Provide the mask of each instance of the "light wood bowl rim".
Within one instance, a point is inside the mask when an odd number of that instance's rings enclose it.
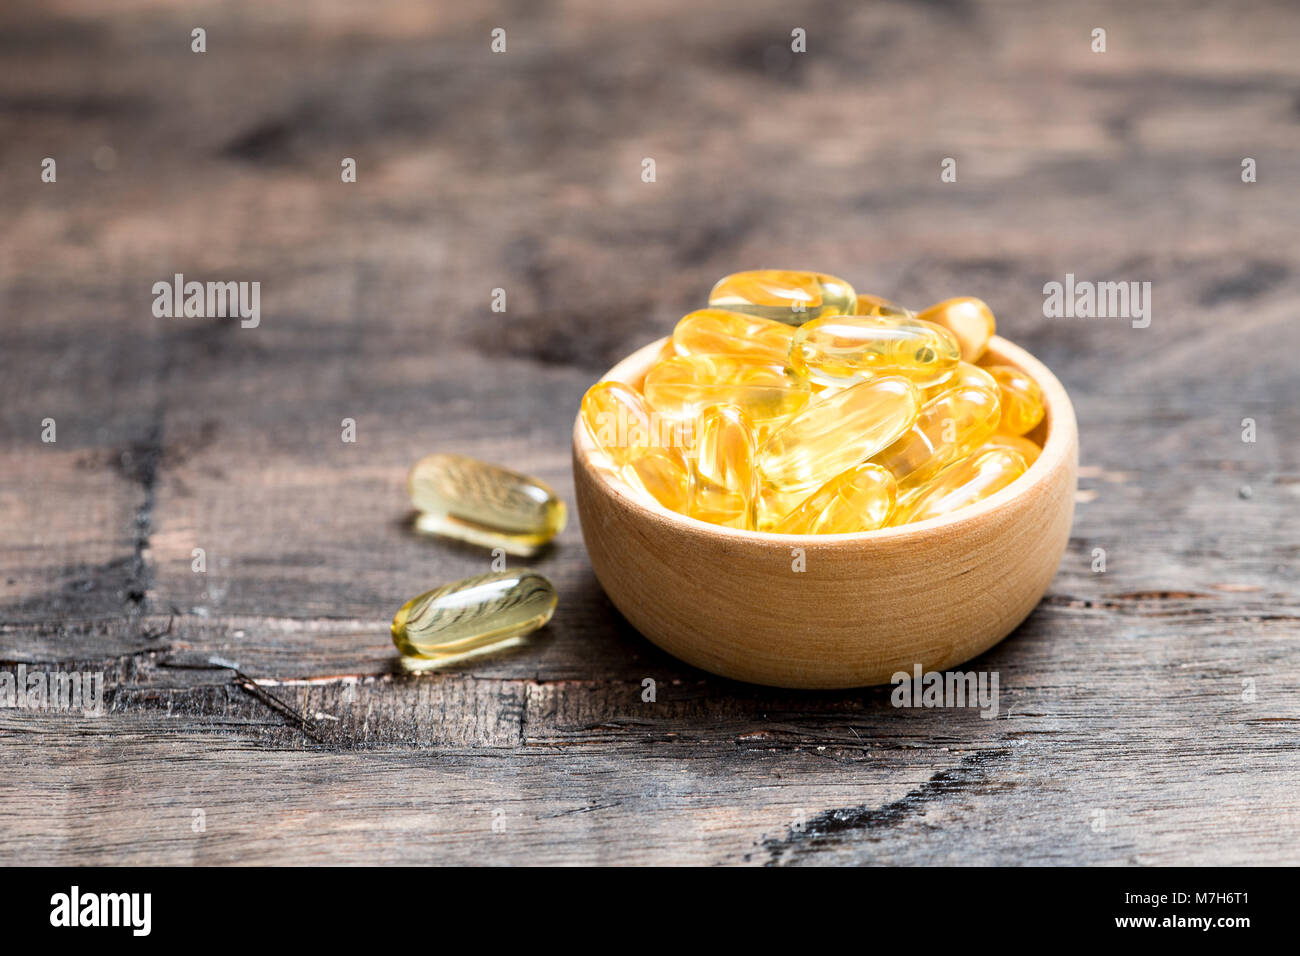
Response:
[[[799,535],[734,529],[682,515],[636,493],[606,469],[598,468],[592,460],[598,451],[579,414],[575,419],[573,435],[575,458],[602,491],[617,500],[620,506],[639,515],[643,520],[674,526],[684,534],[701,535],[743,544],[849,546],[877,541],[903,542],[960,532],[979,524],[983,515],[1007,506],[1036,487],[1046,484],[1072,458],[1077,442],[1077,424],[1071,401],[1058,378],[1029,352],[997,335],[991,339],[986,354],[995,359],[995,364],[1011,365],[1029,374],[1041,387],[1046,414],[1043,422],[1048,432],[1039,457],[1020,478],[991,496],[951,514],[901,526],[854,533]],[[632,352],[598,380],[617,381],[640,388],[644,375],[670,339],[666,336]]]

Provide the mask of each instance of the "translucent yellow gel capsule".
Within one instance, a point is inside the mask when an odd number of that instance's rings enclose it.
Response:
[[[796,375],[830,385],[845,385],[882,375],[898,375],[912,380],[922,389],[951,378],[960,361],[958,344],[951,334],[936,326],[904,317],[882,316],[831,316],[808,322],[796,329],[791,349],[791,366]]]
[[[999,430],[1010,435],[1023,435],[1038,425],[1045,413],[1041,389],[1035,381],[1023,372],[1011,366],[993,365],[984,368],[998,383],[1001,391],[1002,415]]]
[[[643,392],[653,409],[675,418],[695,418],[709,405],[732,404],[740,407],[759,430],[790,417],[802,410],[811,399],[811,386],[791,375],[782,364],[736,356],[716,355],[678,356],[652,366],[645,379]]]
[[[694,517],[717,524],[752,530],[756,527],[756,511],[759,485],[756,467],[757,443],[756,431],[742,409],[733,405],[716,405],[702,412],[696,432],[698,440],[695,462],[695,485],[690,514]]]
[[[919,319],[941,326],[953,334],[960,346],[962,360],[973,363],[983,355],[996,330],[995,318],[990,308],[981,299],[970,297],[961,297],[945,300],[919,313]]]
[[[420,595],[405,603],[393,619],[391,630],[394,643],[402,655],[401,664],[408,671],[428,670],[524,643],[527,636],[549,621],[557,604],[557,594],[550,581],[533,571],[522,569],[487,574],[458,581]]]
[[[760,476],[760,486],[756,512],[756,529],[760,531],[772,531],[777,524],[802,504],[809,497],[809,492],[805,491],[786,493],[779,492],[762,481]]]
[[[759,452],[760,477],[775,493],[788,494],[805,490],[810,493],[837,475],[866,460],[897,439],[916,421],[920,406],[920,393],[912,381],[896,376],[885,376],[822,396],[775,432]]]
[[[911,310],[896,304],[882,297],[868,294],[857,294],[856,310],[853,314],[861,316],[878,316],[915,317]]]
[[[629,462],[622,470],[623,479],[634,488],[644,492],[669,510],[688,515],[693,497],[693,476],[690,462],[682,449],[670,446],[653,446],[630,458]]]
[[[711,309],[692,312],[679,321],[673,332],[672,343],[675,355],[731,354],[781,365],[788,362],[793,330],[791,325],[723,309]]]
[[[996,448],[958,461],[933,479],[899,502],[893,524],[913,523],[951,513],[990,496],[1009,485],[1027,470],[1025,462],[1017,453],[1004,448]]]
[[[965,361],[960,361],[956,370],[950,378],[925,390],[923,394],[926,402],[951,389],[961,387],[979,387],[998,394],[999,387],[996,381],[985,369]]]
[[[944,392],[924,404],[916,421],[903,436],[873,457],[872,462],[889,470],[899,483],[900,492],[905,492],[930,479],[945,467],[972,452],[994,433],[999,420],[999,399],[997,391],[976,387],[961,387]]]
[[[583,397],[580,410],[583,421],[593,441],[616,466],[626,465],[631,456],[647,448],[651,443],[651,409],[641,394],[626,384],[614,381],[603,381],[591,387]]]
[[[407,485],[411,501],[419,513],[414,526],[421,532],[442,535],[489,547],[500,547],[512,554],[530,555],[563,529],[567,516],[565,505],[548,486],[539,480],[465,456],[434,453],[421,459],[410,470]]]
[[[1027,467],[1032,466],[1041,453],[1041,448],[1031,440],[1022,436],[1016,436],[1000,433],[995,433],[980,447],[979,452],[1000,448],[1013,451],[1020,455],[1025,462]]]
[[[835,534],[875,530],[885,525],[895,504],[896,484],[891,473],[877,465],[864,462],[837,476],[820,488],[773,527],[773,532],[787,534]]]
[[[718,282],[710,293],[708,305],[795,325],[824,315],[853,314],[856,307],[856,295],[851,285],[843,280],[827,274],[804,271],[774,270],[756,270],[729,275]]]

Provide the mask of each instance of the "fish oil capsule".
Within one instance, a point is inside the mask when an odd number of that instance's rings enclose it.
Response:
[[[836,277],[816,272],[783,270],[756,270],[727,275],[715,285],[709,296],[709,305],[794,325],[826,315],[853,314],[856,307],[856,295],[850,283]]]
[[[979,387],[998,395],[999,387],[996,381],[985,369],[963,360],[958,365],[952,376],[946,380],[925,390],[923,394],[926,402],[951,389],[962,387]]]
[[[1019,369],[1004,365],[985,366],[986,371],[998,382],[1001,391],[1002,415],[999,430],[1012,435],[1022,435],[1032,430],[1044,417],[1045,411],[1041,389],[1033,379]]]
[[[821,397],[777,430],[759,452],[760,477],[777,494],[810,493],[837,475],[868,459],[896,440],[916,421],[920,406],[920,395],[916,386],[904,377],[888,376],[870,380]]]
[[[995,318],[990,308],[982,300],[972,297],[960,297],[946,300],[930,307],[919,314],[920,319],[940,326],[951,332],[959,344],[962,360],[973,363],[983,355],[996,330]]]
[[[977,387],[962,387],[948,390],[923,405],[916,421],[903,436],[873,457],[873,462],[889,470],[896,478],[902,493],[930,479],[948,465],[971,453],[995,432],[1000,416],[998,391]]]
[[[878,316],[915,317],[911,310],[896,304],[882,297],[868,294],[857,294],[856,310],[853,314],[861,316]]]
[[[832,316],[810,321],[796,329],[791,348],[791,366],[795,374],[828,385],[846,385],[881,375],[897,375],[910,379],[920,388],[927,388],[949,379],[958,367],[960,352],[956,340],[943,328],[911,318],[883,316]]]
[[[775,526],[802,504],[810,496],[807,490],[790,493],[779,492],[761,480],[761,473],[756,511],[756,530],[767,532],[773,531]]]
[[[428,670],[523,643],[525,637],[550,621],[557,603],[557,591],[547,579],[529,569],[495,572],[465,579],[422,594],[405,603],[394,617],[391,628],[394,643],[402,655],[401,664],[408,671]]]
[[[582,400],[580,414],[591,438],[613,464],[620,467],[627,464],[631,456],[642,451],[651,444],[651,411],[643,396],[629,385],[615,381],[603,381],[589,388]]]
[[[1027,467],[1031,467],[1037,459],[1041,453],[1041,448],[1031,440],[1022,436],[1015,436],[996,432],[988,438],[980,448],[979,453],[996,448],[1003,448],[1015,452],[1021,456]]]
[[[733,311],[711,308],[691,312],[679,321],[672,334],[672,346],[676,355],[732,354],[782,365],[788,362],[793,330],[791,325]]]
[[[995,448],[956,462],[928,483],[917,488],[914,494],[905,496],[899,504],[893,524],[912,523],[951,513],[990,496],[1013,482],[1027,470],[1024,460],[1016,452],[1003,448]]]
[[[831,534],[869,531],[884,527],[895,505],[896,483],[892,474],[878,465],[863,463],[837,476],[816,491],[772,528],[775,533],[790,534]]]
[[[698,440],[695,462],[695,483],[690,514],[698,519],[725,526],[754,530],[759,486],[756,464],[757,436],[755,429],[742,409],[734,405],[714,405],[702,412],[696,432]]]
[[[420,532],[443,535],[487,547],[500,547],[510,553],[526,556],[532,554],[564,528],[567,516],[565,505],[548,486],[539,480],[465,456],[448,454],[431,454],[417,461],[408,475],[408,492],[413,505],[420,512],[414,525]]]
[[[672,446],[652,446],[632,457],[622,471],[623,479],[635,489],[643,492],[668,509],[683,514],[689,513],[693,495],[693,476],[690,463],[683,449]]]
[[[656,364],[646,374],[643,393],[653,409],[671,417],[695,419],[708,405],[731,404],[740,407],[760,433],[798,413],[807,405],[811,397],[811,386],[791,375],[782,364],[738,356],[713,354],[677,356]]]

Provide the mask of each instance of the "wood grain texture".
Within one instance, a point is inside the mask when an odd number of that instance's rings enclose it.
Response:
[[[1300,463],[1296,227],[1300,220],[1300,12],[1287,4],[816,3],[791,14],[787,4],[590,3],[222,5],[182,10],[149,0],[111,7],[76,1],[0,8],[0,652],[0,665],[104,671],[106,715],[0,709],[0,862],[107,862],[1298,863],[1300,829]],[[485,551],[412,534],[403,486],[408,465],[432,450],[469,454],[539,476],[573,503],[569,433],[582,391],[618,359],[669,330],[725,272],[762,266],[816,267],[915,307],[965,293],[990,302],[1002,333],[1050,366],[1073,398],[1080,425],[1080,490],[1068,551],[1043,602],[1014,634],[971,665],[1001,674],[1001,711],[894,709],[888,691],[782,692],[712,678],[665,656],[617,615],[593,578],[576,521],[532,564],[558,586],[561,607],[536,646],[435,677],[398,674],[386,627],[401,602],[442,582],[490,570]],[[261,281],[263,322],[153,318],[151,285],[178,272],[194,279]],[[1153,324],[1042,317],[1042,285],[1065,277],[1152,282]],[[808,53],[788,53],[792,27],[808,30]],[[189,52],[193,26],[208,29],[208,53]],[[58,183],[40,183],[41,158],[57,158]],[[494,26],[508,29],[508,53],[488,51]],[[1093,27],[1108,29],[1108,53],[1089,51]],[[958,159],[958,182],[939,182],[942,158]],[[341,158],[357,159],[358,182],[340,183]],[[1240,181],[1242,157],[1258,161],[1258,183]],[[44,417],[57,419],[58,443],[39,441]],[[357,443],[340,441],[342,418],[357,420]],[[507,289],[508,312],[491,312],[492,289]],[[206,549],[208,573],[191,572],[194,547]],[[657,182],[641,182],[642,158],[656,159]]]
[[[610,601],[642,634],[679,659],[714,674],[777,688],[839,689],[889,683],[897,673],[948,671],[979,655],[1005,637],[1032,612],[1053,580],[1068,542],[1076,492],[1077,428],[1069,397],[1048,369],[997,335],[988,345],[990,361],[1023,369],[1042,387],[1045,416],[1033,435],[1044,449],[1033,469],[1002,492],[941,520],[857,535],[781,535],[742,532],[685,518],[629,488],[609,468],[581,418],[575,418],[573,437],[575,495],[590,562]],[[645,345],[601,377],[639,388],[669,339]]]

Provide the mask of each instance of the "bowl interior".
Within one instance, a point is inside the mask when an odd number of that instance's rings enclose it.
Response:
[[[595,473],[596,479],[628,506],[702,532],[752,541],[767,540],[784,543],[802,540],[824,545],[840,541],[858,541],[875,538],[895,538],[970,521],[987,511],[1000,507],[1046,479],[1074,449],[1078,434],[1072,406],[1059,380],[1031,354],[999,336],[992,337],[986,354],[995,364],[1011,365],[1030,375],[1042,388],[1045,410],[1044,420],[1026,436],[1041,446],[1043,452],[1023,476],[995,494],[951,514],[911,524],[865,532],[830,535],[788,535],[729,528],[705,522],[669,510],[647,496],[635,492],[609,470],[598,466],[599,451],[579,416],[575,422],[574,443],[578,458]],[[640,389],[648,371],[670,342],[667,336],[649,344],[626,357],[600,379],[622,382]]]

